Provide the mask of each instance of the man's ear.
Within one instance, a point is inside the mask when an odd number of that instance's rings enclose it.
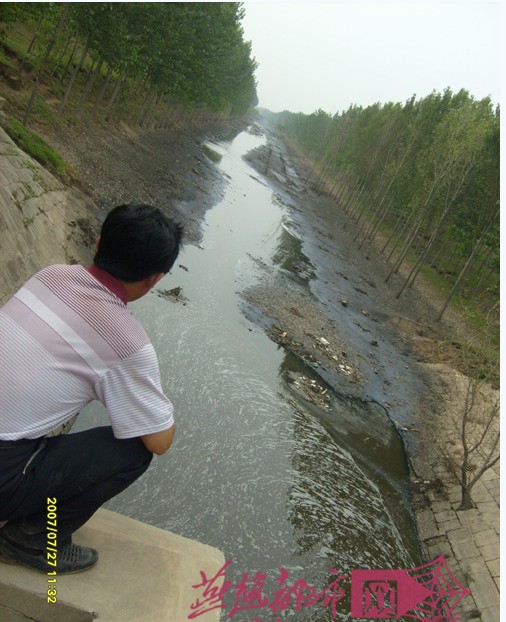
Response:
[[[153,274],[146,278],[146,283],[149,287],[150,289],[159,281],[163,278],[164,274],[163,272],[158,272],[160,273]]]
[[[99,238],[97,238],[95,246],[96,246],[96,251],[100,250],[99,249],[100,243],[100,236],[97,237]]]

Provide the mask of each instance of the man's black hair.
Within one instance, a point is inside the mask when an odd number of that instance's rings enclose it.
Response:
[[[173,265],[179,253],[183,231],[182,226],[171,219],[156,207],[142,204],[125,204],[113,208],[108,214],[101,228],[100,241],[93,263],[120,280],[127,282],[137,282],[160,272],[167,273]]]

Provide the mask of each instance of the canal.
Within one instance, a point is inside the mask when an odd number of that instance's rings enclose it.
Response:
[[[265,276],[261,266],[280,269],[275,259],[281,244],[285,244],[291,216],[267,182],[242,158],[247,152],[265,143],[268,137],[244,131],[230,142],[211,145],[222,156],[219,166],[228,181],[223,200],[207,213],[201,246],[186,245],[170,274],[158,284],[157,289],[181,288],[182,301],[172,302],[153,292],[130,306],[152,339],[159,358],[164,390],[174,403],[177,433],[174,445],[166,455],[155,459],[147,473],[124,493],[107,504],[108,508],[173,532],[218,547],[232,563],[226,577],[237,584],[245,572],[253,576],[261,569],[273,582],[282,567],[289,572],[291,582],[301,578],[321,589],[332,579],[329,567],[345,572],[361,568],[404,568],[419,564],[418,544],[409,505],[406,467],[402,443],[385,410],[379,405],[346,398],[327,388],[327,408],[321,408],[294,391],[289,378],[295,374],[325,386],[313,368],[271,341],[260,326],[248,320],[241,310],[241,292]],[[78,430],[107,421],[104,412],[94,404],[79,416]],[[329,610],[314,607],[287,619],[324,621],[331,619]],[[236,622],[255,620],[254,610],[235,614]],[[310,262],[297,244],[301,264]]]

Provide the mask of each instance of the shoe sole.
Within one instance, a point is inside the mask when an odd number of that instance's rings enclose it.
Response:
[[[43,569],[18,559],[14,559],[10,557],[6,557],[4,554],[0,553],[0,561],[7,564],[17,566],[22,566],[29,569],[37,571],[41,573],[46,574],[55,570],[55,568],[49,565],[48,565],[47,569]],[[92,568],[97,564],[98,560],[89,565],[85,567],[76,569],[75,570],[59,571],[56,569],[56,576],[61,575],[77,574],[83,572]]]

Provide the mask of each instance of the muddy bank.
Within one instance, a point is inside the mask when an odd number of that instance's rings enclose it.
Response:
[[[262,317],[271,338],[312,364],[323,379],[338,391],[361,399],[377,401],[388,409],[392,418],[405,435],[407,442],[416,445],[417,439],[418,416],[415,406],[420,396],[429,390],[430,378],[419,366],[422,357],[411,346],[411,335],[433,335],[435,330],[427,324],[432,309],[413,291],[399,301],[395,299],[396,283],[384,284],[387,266],[373,249],[360,253],[354,244],[352,231],[343,230],[335,204],[324,197],[315,195],[305,182],[308,172],[307,165],[284,145],[279,137],[271,133],[268,144],[250,153],[247,161],[275,187],[278,200],[287,206],[292,220],[283,233],[278,263],[280,268],[275,275],[266,271],[264,280],[245,294],[251,317],[256,313]]]
[[[140,202],[153,204],[162,208],[184,225],[186,242],[197,243],[201,236],[201,225],[205,212],[219,200],[226,182],[214,163],[208,156],[202,146],[208,140],[218,140],[235,135],[245,127],[246,120],[235,120],[227,122],[201,124],[181,122],[168,129],[145,129],[124,124],[114,126],[98,122],[86,127],[68,124],[59,126],[39,126],[34,128],[54,147],[73,168],[73,185],[93,202],[97,208],[94,214],[90,209],[88,222],[82,224],[97,233],[101,216],[116,204]]]

